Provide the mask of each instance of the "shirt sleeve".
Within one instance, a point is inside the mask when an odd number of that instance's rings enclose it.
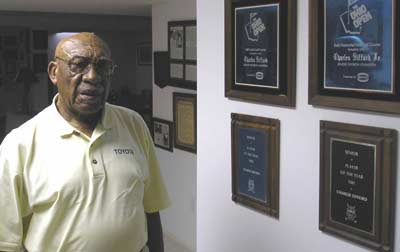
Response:
[[[24,251],[22,243],[23,237],[23,216],[28,215],[28,204],[26,194],[24,191],[22,169],[23,166],[20,162],[21,158],[19,153],[17,144],[12,143],[11,137],[7,136],[0,146],[0,251],[15,252]]]
[[[144,200],[144,208],[146,213],[154,213],[166,208],[170,205],[170,201],[160,170],[159,164],[156,155],[155,151],[155,147],[151,136],[149,130],[143,120],[143,130],[145,150],[147,151],[147,159],[149,167],[149,177],[145,183]]]

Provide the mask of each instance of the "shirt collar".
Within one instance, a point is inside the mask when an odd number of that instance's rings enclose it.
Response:
[[[81,133],[70,124],[65,120],[59,112],[56,106],[56,101],[58,98],[59,94],[57,93],[54,97],[52,103],[50,107],[50,109],[54,123],[52,127],[56,130],[57,134],[61,136],[62,137],[66,137],[70,136],[75,133]],[[112,128],[111,122],[109,110],[109,104],[106,103],[102,112],[102,116],[94,131],[93,136],[96,133],[101,135]]]

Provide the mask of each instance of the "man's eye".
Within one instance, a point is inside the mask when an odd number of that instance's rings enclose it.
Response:
[[[81,70],[87,67],[88,63],[88,61],[84,60],[74,60],[70,62],[70,66],[71,70]]]

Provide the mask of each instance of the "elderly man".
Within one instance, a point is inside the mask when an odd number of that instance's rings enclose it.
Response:
[[[111,105],[105,102],[107,97],[114,68],[109,48],[103,40],[91,33],[81,33],[62,40],[57,46],[54,61],[50,62],[48,67],[49,79],[58,87],[58,93],[55,97],[52,104],[32,119],[10,133],[4,140],[0,147],[0,251],[61,252],[130,252],[147,251],[146,241],[151,251],[163,251],[162,234],[159,211],[167,207],[169,200],[160,173],[151,136],[142,118],[135,112],[125,108]]]

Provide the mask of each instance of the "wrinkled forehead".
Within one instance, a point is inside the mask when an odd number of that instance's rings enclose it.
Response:
[[[64,40],[60,42],[56,49],[56,57],[71,58],[75,56],[80,56],[94,58],[104,57],[108,58],[112,57],[110,51],[107,45],[100,39],[94,35],[93,36],[89,36],[71,37]]]

